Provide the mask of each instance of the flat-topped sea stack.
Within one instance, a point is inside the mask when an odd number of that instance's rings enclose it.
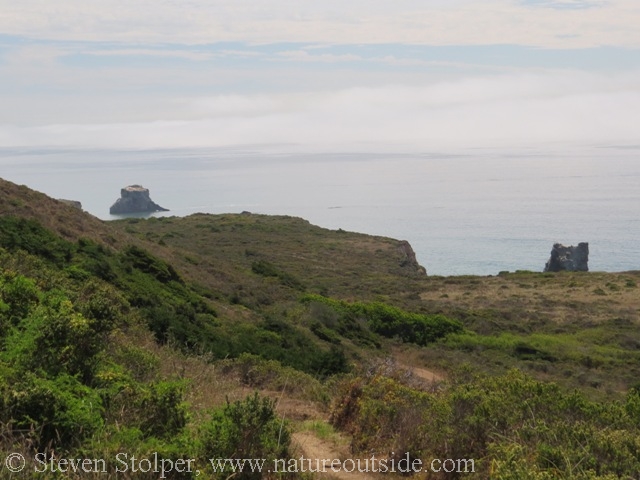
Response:
[[[150,213],[168,210],[155,203],[150,199],[149,190],[139,185],[131,185],[121,189],[121,198],[117,199],[115,203],[110,208],[110,213],[115,215],[141,213]]]
[[[583,242],[575,246],[567,246],[557,243],[553,245],[550,258],[547,262],[544,269],[545,272],[574,271],[588,271],[588,260],[589,250],[588,243]]]

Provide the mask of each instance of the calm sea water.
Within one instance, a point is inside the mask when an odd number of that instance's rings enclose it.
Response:
[[[26,185],[54,197],[80,200],[85,210],[102,219],[111,219],[108,210],[123,186],[138,183],[150,189],[153,201],[172,210],[169,214],[183,216],[198,212],[216,213],[250,211],[255,213],[295,215],[321,226],[407,239],[430,274],[496,274],[503,270],[542,270],[553,243],[576,244],[584,240],[590,243],[590,270],[617,271],[640,269],[640,146],[623,148],[566,149],[553,152],[470,151],[463,154],[393,154],[341,153],[323,154],[282,153],[253,150],[184,150],[134,151],[0,149],[0,177]]]

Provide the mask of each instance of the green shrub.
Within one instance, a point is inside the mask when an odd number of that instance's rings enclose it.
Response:
[[[289,430],[285,421],[277,416],[274,401],[256,394],[241,401],[229,402],[212,413],[210,420],[201,426],[199,436],[199,453],[203,458],[222,459],[266,459],[266,463],[272,465],[276,459],[284,459],[288,457],[291,438]],[[258,479],[263,478],[261,472],[251,472],[243,471],[236,474],[232,478],[245,479]],[[228,478],[230,472],[226,473],[217,478]]]
[[[187,464],[188,459],[194,459],[197,455],[194,449],[193,437],[186,434],[181,434],[171,438],[146,437],[140,429],[118,423],[105,426],[85,441],[81,448],[69,455],[82,458],[101,459],[105,461],[106,474],[70,476],[70,472],[62,476],[55,476],[55,478],[70,478],[77,479],[92,478],[151,480],[165,479],[174,480],[185,480],[199,477],[199,468],[205,473],[206,465]],[[171,468],[178,460],[184,468],[182,472]],[[158,472],[154,467],[155,457],[158,459]],[[148,470],[146,459],[150,459],[152,468]],[[132,459],[137,469],[135,473],[131,468]],[[125,464],[128,471],[124,472]],[[190,467],[191,471],[185,471]]]
[[[257,355],[245,353],[234,359],[225,359],[216,364],[225,376],[236,375],[243,384],[249,387],[283,392],[294,397],[327,404],[329,400],[329,393],[326,383],[314,376],[289,366],[283,366],[280,362],[273,360],[267,360]]]
[[[253,272],[264,277],[274,277],[278,279],[280,283],[286,286],[297,290],[304,291],[305,289],[304,284],[292,275],[281,270],[271,263],[264,260],[253,261],[251,268]]]
[[[142,438],[147,439],[155,438],[164,441],[170,441],[181,434],[189,419],[188,406],[184,401],[185,383],[181,381],[158,381],[150,383],[142,383],[133,378],[130,373],[117,364],[105,367],[96,374],[97,386],[102,396],[105,409],[105,417],[109,423],[125,427],[139,430]]]
[[[301,301],[306,304],[313,305],[320,304],[329,307],[335,311],[338,317],[336,329],[339,333],[349,338],[357,338],[365,341],[369,340],[359,320],[364,319],[371,331],[389,338],[398,338],[404,342],[426,345],[445,337],[450,334],[463,332],[463,326],[458,322],[441,315],[427,315],[408,312],[396,307],[381,302],[367,303],[359,302],[349,303],[317,295],[310,294],[302,297]]]
[[[89,382],[99,359],[98,355],[105,347],[107,337],[113,328],[117,317],[117,312],[111,312],[117,305],[106,302],[98,293],[85,304],[86,310],[93,317],[87,317],[79,312],[63,290],[53,290],[43,293],[36,288],[32,281],[18,276],[0,287],[2,295],[9,300],[9,312],[12,325],[4,342],[4,347],[0,352],[0,357],[16,367],[31,370],[40,369],[54,376],[61,373],[76,375],[84,382]]]
[[[625,407],[627,413],[633,420],[636,424],[640,425],[640,385],[636,385],[629,390],[626,400]]]
[[[398,461],[408,454],[410,458],[421,458],[425,452],[425,437],[433,434],[424,430],[424,416],[430,414],[431,395],[406,386],[391,378],[376,375],[365,380],[348,380],[342,384],[337,402],[331,415],[331,421],[334,426],[348,432],[352,438],[351,447],[354,452],[388,449]]]
[[[353,314],[341,302],[317,295],[306,295],[302,298],[302,302],[308,305],[308,321],[312,332],[319,338],[330,343],[339,344],[341,336],[361,345],[380,349],[379,337],[370,330],[365,319]]]
[[[96,391],[82,384],[75,378],[66,374],[61,374],[52,379],[43,378],[31,372],[23,372],[14,376],[11,386],[3,390],[3,398],[4,409],[2,422],[11,423],[13,428],[23,431],[30,431],[36,438],[31,439],[41,448],[48,446],[60,446],[67,447],[80,444],[83,439],[97,430],[103,425],[102,415],[103,411],[101,398]]]
[[[340,336],[337,333],[318,322],[315,322],[310,325],[310,330],[319,338],[327,342],[339,345],[341,342]]]
[[[116,326],[121,326],[130,310],[130,305],[124,296],[114,288],[106,283],[92,279],[83,283],[79,291],[75,302],[79,311],[87,318],[94,320],[96,324],[94,328],[103,332],[107,332],[111,330]]]
[[[425,315],[406,312],[396,307],[377,302],[370,304],[356,304],[353,309],[367,318],[372,330],[387,337],[398,337],[404,342],[415,343],[419,345],[426,345],[453,333],[460,333],[463,329],[461,324],[442,315]]]
[[[333,425],[352,434],[354,450],[387,449],[425,458],[475,459],[475,474],[480,478],[498,478],[502,479],[539,478],[595,479],[632,478],[640,469],[640,423],[637,416],[640,411],[640,396],[631,391],[625,404],[614,402],[593,402],[577,392],[567,394],[556,384],[537,381],[516,369],[505,375],[497,377],[474,377],[464,372],[441,390],[421,392],[380,376],[351,379],[345,382],[332,415]],[[444,478],[458,478],[454,473]]]
[[[159,356],[144,348],[128,345],[122,345],[111,353],[111,358],[128,370],[133,378],[137,381],[141,382],[155,378],[160,362]]]
[[[178,382],[162,381],[151,385],[144,396],[139,402],[139,407],[142,413],[143,419],[140,426],[143,433],[148,437],[153,436],[161,438],[170,438],[180,433],[187,423],[187,406],[183,400],[185,384]]]
[[[21,275],[17,275],[11,272],[5,272],[0,278],[0,301],[2,301],[4,306],[0,310],[0,315],[10,324],[15,325],[25,318],[33,308],[39,301],[40,297],[40,293],[34,281]]]
[[[8,216],[0,216],[0,246],[1,246],[11,251],[22,250],[45,259],[59,266],[61,266],[69,262],[71,258],[73,250],[73,244],[58,237],[44,228],[36,221],[27,219]]]
[[[248,352],[260,355],[266,358],[277,360],[284,364],[321,377],[347,372],[349,367],[344,350],[341,346],[333,345],[327,350],[318,347],[311,339],[308,333],[282,320],[274,318],[268,318],[260,326],[260,330],[255,335],[264,337],[259,341],[260,348],[251,348]]]
[[[146,251],[136,246],[129,246],[124,252],[124,262],[128,265],[152,276],[161,283],[166,283],[173,281],[180,283],[184,283],[181,278],[172,266],[152,255]]]
[[[632,421],[622,405],[615,403],[599,403],[590,401],[578,393],[564,393],[556,384],[539,382],[515,370],[502,377],[482,378],[454,386],[439,400],[445,408],[440,413],[428,416],[428,430],[448,432],[447,438],[430,438],[430,446],[435,456],[447,453],[455,458],[495,459],[504,462],[506,458],[492,457],[492,452],[521,452],[518,462],[542,478],[550,474],[560,478],[585,478],[592,474],[601,475],[629,476],[640,468],[640,438],[637,424]]]
[[[98,360],[98,354],[103,351],[106,344],[107,337],[114,325],[114,318],[108,315],[100,318],[88,318],[76,311],[71,301],[61,291],[50,291],[45,294],[41,303],[30,318],[26,319],[24,332],[28,332],[27,337],[32,336],[34,351],[30,352],[34,366],[39,365],[48,372],[53,375],[64,372],[74,375],[79,375],[83,381],[90,382]]]

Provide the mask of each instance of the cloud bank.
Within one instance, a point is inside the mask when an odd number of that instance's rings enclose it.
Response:
[[[349,0],[325,0],[321,2],[286,0],[259,2],[252,0],[113,0],[105,1],[69,0],[46,1],[40,0],[3,1],[0,31],[6,34],[35,38],[80,41],[101,41],[139,43],[189,44],[237,41],[258,43],[303,42],[342,44],[373,43],[396,43],[442,45],[514,44],[547,47],[573,48],[611,45],[640,48],[640,6],[636,0],[533,0],[525,1],[503,0]]]
[[[468,78],[423,85],[402,85],[343,89],[297,94],[221,95],[172,99],[166,107],[167,120],[100,124],[61,124],[32,127],[0,126],[0,146],[33,146],[131,148],[218,147],[262,145],[285,145],[308,150],[391,149],[417,151],[427,149],[459,149],[481,147],[504,147],[567,143],[594,145],[639,143],[640,139],[637,127],[640,123],[640,74],[600,75],[583,73],[549,72],[542,74],[515,74]]]
[[[640,144],[637,126],[640,122],[640,3],[636,0],[361,0],[300,1],[210,0],[0,0],[0,146],[139,148],[208,147],[279,145],[313,150],[465,148],[550,143]]]

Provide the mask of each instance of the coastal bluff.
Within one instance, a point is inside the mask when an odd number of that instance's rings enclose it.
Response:
[[[110,208],[110,214],[117,215],[139,213],[150,213],[169,210],[160,206],[151,200],[149,190],[139,185],[131,185],[121,189],[121,196]]]

